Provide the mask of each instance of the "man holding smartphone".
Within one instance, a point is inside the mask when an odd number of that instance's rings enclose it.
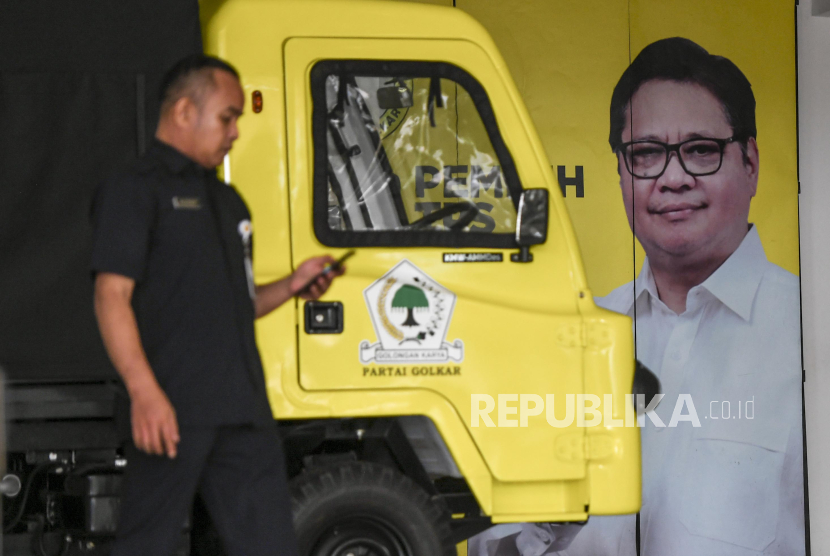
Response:
[[[95,275],[95,310],[106,349],[130,396],[132,442],[128,447],[122,510],[113,555],[172,555],[196,492],[200,493],[229,554],[297,554],[281,443],[267,399],[263,371],[255,342],[254,321],[296,296],[316,300],[343,271],[331,257],[314,257],[300,264],[293,274],[269,284],[254,286],[252,273],[250,216],[240,195],[216,179],[215,170],[238,137],[237,122],[243,111],[244,97],[236,70],[222,60],[198,54],[180,61],[165,77],[162,85],[160,119],[153,147],[127,173],[106,183],[98,192],[93,212],[94,226],[92,269]]]

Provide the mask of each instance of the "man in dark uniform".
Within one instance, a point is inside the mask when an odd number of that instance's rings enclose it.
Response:
[[[200,493],[228,552],[233,555],[297,555],[282,447],[266,396],[264,377],[254,337],[254,321],[297,295],[309,300],[319,297],[342,270],[324,272],[334,261],[330,256],[307,259],[288,278],[254,287],[251,271],[251,228],[248,210],[237,192],[217,180],[215,170],[238,136],[237,119],[243,114],[244,98],[237,72],[225,62],[199,54],[179,62],[163,80],[160,119],[153,146],[129,172],[103,185],[95,200],[92,268],[95,274],[95,309],[105,346],[129,393],[132,432],[119,527],[112,555],[163,556],[174,552],[196,491]]]

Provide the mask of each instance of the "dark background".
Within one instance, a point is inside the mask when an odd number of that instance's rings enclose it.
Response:
[[[154,132],[158,114],[158,87],[164,71],[185,54],[202,51],[198,0],[3,0],[0,4],[0,365],[11,380],[73,380],[115,376],[99,337],[92,308],[92,283],[89,267],[91,229],[89,211],[95,189],[108,176],[129,164],[143,151]]]

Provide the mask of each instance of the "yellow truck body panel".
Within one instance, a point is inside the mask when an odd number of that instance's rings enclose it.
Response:
[[[221,171],[237,187],[251,209],[254,231],[254,266],[256,282],[268,282],[288,274],[306,257],[325,254],[341,256],[347,249],[324,244],[315,233],[314,190],[315,167],[312,77],[314,65],[327,60],[446,63],[471,75],[486,92],[501,137],[512,158],[523,187],[550,190],[548,241],[532,248],[533,263],[510,262],[517,248],[422,246],[360,246],[322,301],[342,302],[345,326],[340,334],[307,334],[303,301],[292,302],[258,322],[257,335],[275,419],[301,419],[426,415],[432,420],[484,512],[495,522],[583,521],[590,515],[632,513],[640,508],[640,440],[638,428],[623,425],[634,372],[632,329],[629,318],[597,308],[588,289],[575,237],[551,167],[503,58],[484,28],[460,10],[420,4],[350,0],[231,0],[201,3],[206,51],[229,61],[239,70],[246,97],[245,115],[239,120],[240,136]],[[390,273],[402,264],[453,295],[445,334],[449,349],[463,349],[463,360],[443,363],[364,362],[361,358],[368,345],[380,341],[383,307],[370,299],[389,289]],[[552,427],[542,412],[518,421],[526,395],[554,395],[556,418],[561,418],[566,394],[611,395],[613,409],[601,425]],[[473,426],[473,395],[488,395],[499,402],[491,417],[504,426]],[[504,262],[444,263],[446,253],[501,254]],[[254,90],[262,94],[262,111],[253,113],[251,101]],[[456,151],[456,164],[473,168],[463,151]],[[401,146],[383,139],[387,154]],[[466,109],[456,91],[455,110]],[[412,199],[403,199],[412,214]],[[387,323],[390,331],[406,329]]]

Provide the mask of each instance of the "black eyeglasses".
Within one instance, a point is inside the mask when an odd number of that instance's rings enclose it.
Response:
[[[736,140],[734,136],[725,139],[713,138],[696,138],[673,144],[646,140],[623,143],[616,151],[623,153],[623,158],[627,169],[632,176],[642,179],[657,179],[666,171],[672,151],[677,153],[679,162],[686,173],[695,177],[711,175],[717,172],[721,168],[725,147]]]

